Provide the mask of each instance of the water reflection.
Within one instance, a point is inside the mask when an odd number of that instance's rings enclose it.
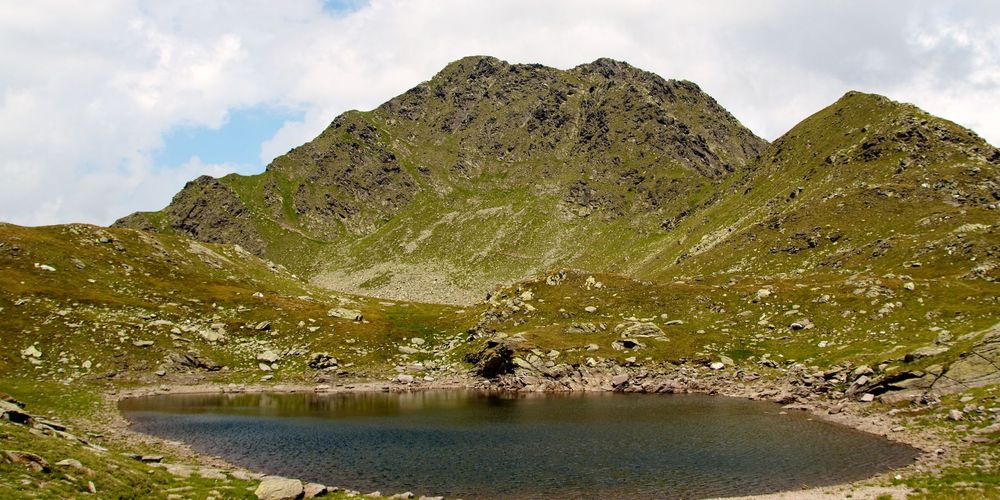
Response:
[[[849,429],[807,419],[805,415],[778,415],[775,404],[695,395],[561,394],[551,395],[447,391],[409,393],[169,395],[125,400],[120,407],[141,431],[187,442],[196,448],[258,470],[363,490],[410,491],[476,498],[512,497],[531,498],[634,496],[681,498],[761,493],[858,479],[913,461],[915,450]]]

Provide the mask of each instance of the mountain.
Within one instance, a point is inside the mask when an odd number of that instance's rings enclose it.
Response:
[[[718,185],[729,176],[746,171],[767,145],[694,84],[664,78],[606,58],[565,71],[538,65],[513,65],[490,57],[469,57],[450,64],[434,77],[369,112],[350,111],[338,117],[315,139],[274,160],[261,175],[198,179],[188,184],[161,212],[134,214],[117,222],[117,226],[188,235],[203,241],[236,243],[335,288],[388,296],[454,302],[478,300],[491,285],[560,265],[611,269],[631,254],[632,243],[662,232],[664,222],[681,218],[693,207],[714,204]]]
[[[686,275],[741,275],[758,276],[856,272],[870,269],[895,271],[907,264],[933,264],[935,272],[999,279],[996,225],[1000,188],[1000,152],[967,129],[906,104],[902,104],[878,95],[850,92],[836,102],[809,117],[767,147],[760,159],[729,184],[719,202],[701,212],[700,219],[679,224],[671,238],[677,244],[652,249],[645,263],[631,272],[640,276],[673,279]]]
[[[434,77],[371,111],[343,113],[317,138],[274,160],[260,176],[202,177],[190,183],[160,212],[132,214],[115,225],[186,235],[208,242],[234,243],[284,265],[326,288],[399,299],[461,304],[476,302],[491,287],[561,267],[623,273],[637,278],[669,280],[738,274],[773,275],[882,268],[928,259],[955,244],[948,232],[964,225],[991,227],[1000,190],[997,173],[1000,153],[970,131],[912,106],[854,91],[802,122],[772,144],[759,139],[693,83],[665,79],[608,58],[563,71],[538,65],[514,65],[488,57],[469,57],[450,64]],[[993,229],[962,231],[962,238],[980,241],[969,250],[981,259],[961,272],[997,277]]]

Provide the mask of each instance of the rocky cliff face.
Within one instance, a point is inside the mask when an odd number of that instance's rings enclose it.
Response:
[[[188,183],[172,200],[170,205],[160,213],[153,216],[141,213],[133,214],[116,222],[115,226],[136,228],[146,230],[156,230],[159,226],[152,221],[159,219],[162,225],[175,232],[188,235],[197,240],[212,243],[224,243],[237,244],[257,254],[262,254],[266,248],[263,238],[254,226],[249,209],[232,189],[210,176],[202,176]]]

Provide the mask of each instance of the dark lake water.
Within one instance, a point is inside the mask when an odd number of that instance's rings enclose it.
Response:
[[[119,406],[138,431],[188,443],[198,450],[255,470],[359,490],[395,493],[404,491],[464,498],[692,498],[755,494],[831,484],[864,478],[912,462],[917,453],[911,448],[841,426],[811,420],[802,411],[779,416],[780,407],[775,404],[714,396],[614,394],[534,395],[496,394],[465,391],[428,391],[412,393],[181,395],[156,396],[125,400]]]

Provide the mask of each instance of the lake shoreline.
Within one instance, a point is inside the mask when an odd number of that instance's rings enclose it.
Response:
[[[164,384],[108,392],[104,398],[105,403],[114,407],[113,432],[127,441],[163,447],[184,460],[190,460],[216,467],[232,469],[243,475],[259,478],[264,474],[234,465],[221,458],[198,453],[185,443],[170,441],[133,431],[130,423],[118,409],[118,402],[130,398],[170,394],[308,393],[324,394],[377,392],[407,392],[445,390],[494,390],[519,393],[560,392],[631,392],[600,389],[583,391],[527,391],[512,389],[481,378],[461,377],[450,379],[407,384],[367,380],[329,384],[234,384],[212,383],[188,384]],[[864,479],[835,485],[739,498],[783,498],[787,495],[817,497],[841,496],[848,493],[857,498],[902,494],[910,490],[900,485],[888,485],[897,473],[912,469],[924,472],[938,470],[949,447],[947,442],[929,432],[913,431],[900,432],[900,423],[892,412],[871,411],[870,405],[863,403],[841,404],[834,413],[824,401],[785,404],[782,411],[806,411],[811,418],[847,427],[914,448],[919,452],[913,463],[901,469],[886,472]],[[757,380],[746,382],[718,376],[710,376],[670,392],[702,394],[756,400],[767,400],[779,404],[786,387],[777,381]],[[759,397],[776,392],[769,397]]]

